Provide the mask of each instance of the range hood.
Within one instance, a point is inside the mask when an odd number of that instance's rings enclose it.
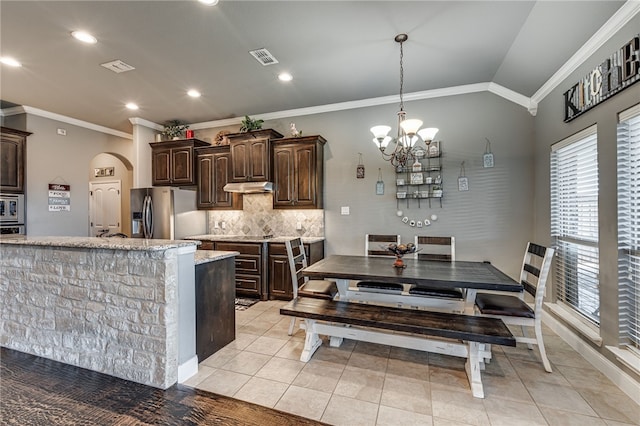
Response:
[[[273,184],[270,182],[243,182],[239,183],[229,183],[224,186],[223,190],[227,192],[244,193],[260,193],[273,192]]]

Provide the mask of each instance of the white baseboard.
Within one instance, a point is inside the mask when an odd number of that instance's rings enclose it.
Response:
[[[187,380],[198,372],[198,359],[196,355],[184,363],[178,366],[178,383],[182,383]]]
[[[588,344],[563,324],[545,311],[542,319],[544,324],[550,328],[568,344],[623,391],[628,396],[636,403],[640,405],[640,383],[622,370]]]

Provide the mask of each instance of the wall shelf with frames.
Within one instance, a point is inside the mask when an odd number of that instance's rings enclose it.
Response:
[[[442,186],[442,158],[441,143],[438,141],[433,141],[423,156],[418,156],[414,164],[396,167],[396,191],[397,207],[399,208],[402,201],[406,201],[406,207],[409,208],[413,200],[417,200],[417,207],[420,208],[422,203],[427,202],[430,209],[432,206],[432,200],[437,201],[442,209],[442,199],[443,195]]]

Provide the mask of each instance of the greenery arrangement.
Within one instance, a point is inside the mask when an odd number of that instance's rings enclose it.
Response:
[[[241,126],[239,130],[242,133],[262,129],[262,125],[264,122],[264,120],[258,119],[252,119],[248,116],[245,116],[245,119],[241,122]]]
[[[164,124],[164,128],[162,134],[171,139],[175,137],[180,137],[184,136],[184,132],[189,128],[189,125],[185,123],[180,120],[169,120]]]

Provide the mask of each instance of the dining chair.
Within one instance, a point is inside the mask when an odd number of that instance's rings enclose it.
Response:
[[[554,253],[554,249],[542,246],[529,242],[524,256],[520,279],[524,291],[517,296],[493,293],[477,293],[475,303],[476,310],[479,315],[501,318],[506,325],[521,325],[523,336],[516,336],[516,342],[526,343],[531,350],[533,344],[537,344],[544,367],[547,372],[553,372],[545,351],[541,326],[542,306],[549,271]],[[534,297],[533,307],[524,301],[525,291]],[[526,327],[534,327],[535,337],[528,336]]]
[[[389,251],[384,248],[392,243],[400,245],[401,241],[401,237],[399,234],[395,235],[389,234],[365,234],[365,256],[388,257],[395,257],[395,255]],[[350,286],[355,285],[360,291],[368,291],[382,293],[400,293],[404,290],[404,286],[400,284],[385,283],[372,281],[357,281]]]
[[[303,244],[300,237],[285,242],[290,270],[293,293],[293,301],[300,296],[323,299],[333,299],[338,292],[337,284],[333,281],[325,280],[312,280],[302,275],[302,270],[308,266],[307,259]],[[294,330],[296,317],[292,317],[287,335],[292,335]]]
[[[455,261],[455,237],[420,236],[416,235],[414,241],[416,248],[415,258],[419,260],[441,261],[448,262]],[[438,297],[456,299],[464,299],[463,291],[457,289],[446,289],[428,286],[416,285],[409,288],[409,294],[430,297]]]

